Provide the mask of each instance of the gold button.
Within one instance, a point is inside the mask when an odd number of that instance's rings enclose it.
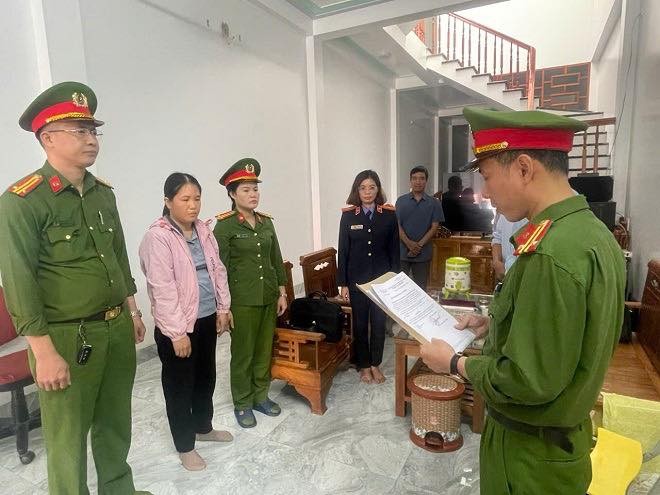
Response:
[[[68,233],[65,237],[66,240],[70,240],[71,239],[71,235],[68,235]]]
[[[372,253],[368,253],[368,256],[372,256]]]
[[[110,283],[113,284],[114,282],[114,280],[110,280]]]
[[[262,265],[260,265],[259,268],[262,269]]]
[[[260,243],[258,241],[257,246],[260,246]]]
[[[368,244],[371,244],[371,241],[368,241]]]
[[[109,233],[110,232],[113,232],[113,229],[112,228],[108,228]]]
[[[261,255],[259,254],[257,254],[257,257],[261,257]]]
[[[260,280],[263,280],[263,276],[262,277],[261,275]]]
[[[104,254],[101,253],[100,256],[102,258],[104,258]]]
[[[255,236],[259,235],[255,232],[254,235]]]
[[[371,231],[371,229],[368,229],[369,234]]]
[[[93,230],[93,227],[91,226],[88,228],[91,230]]]

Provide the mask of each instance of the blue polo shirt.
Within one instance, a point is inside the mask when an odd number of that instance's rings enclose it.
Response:
[[[416,201],[412,192],[399,196],[396,202],[396,214],[399,223],[410,240],[419,241],[430,228],[433,222],[444,222],[444,217],[440,201],[433,197],[425,193],[419,201]],[[400,259],[404,261],[413,262],[426,262],[431,260],[432,256],[432,246],[430,241],[425,245],[419,255],[410,258],[407,256],[408,250],[404,243],[400,241]]]

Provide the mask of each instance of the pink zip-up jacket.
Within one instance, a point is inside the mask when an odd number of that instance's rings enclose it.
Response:
[[[151,302],[151,309],[156,325],[162,333],[174,341],[181,339],[188,333],[192,333],[197,316],[199,301],[199,289],[195,265],[185,237],[164,217],[160,217],[149,227],[139,247],[139,255],[141,268],[146,277],[148,294]],[[215,290],[217,309],[221,313],[228,313],[231,302],[226,269],[220,260],[217,242],[207,223],[197,219],[195,226],[206,261],[209,274]]]

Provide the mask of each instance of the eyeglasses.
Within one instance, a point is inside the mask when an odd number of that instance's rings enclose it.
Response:
[[[88,128],[74,128],[72,129],[59,129],[49,130],[46,132],[66,132],[74,135],[80,138],[91,136],[97,137],[104,135],[95,128],[90,129]]]

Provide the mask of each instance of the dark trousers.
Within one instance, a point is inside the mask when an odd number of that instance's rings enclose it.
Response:
[[[412,278],[419,287],[426,291],[430,264],[430,260],[425,262],[412,262],[404,260],[400,260],[401,271]]]
[[[171,433],[177,451],[182,453],[194,450],[196,433],[209,433],[212,429],[213,405],[212,399],[216,380],[216,362],[215,357],[217,336],[216,329],[216,314],[196,320],[193,333],[187,335],[191,342],[191,355],[187,358],[176,357],[171,339],[161,333],[159,329],[155,328],[155,338],[162,367],[161,379],[166,403],[166,409]]]
[[[358,289],[350,290],[350,299],[352,311],[353,327],[353,360],[358,369],[368,368],[371,366],[379,366],[382,361],[385,333],[385,324],[386,316],[384,312],[379,308],[365,295]]]

